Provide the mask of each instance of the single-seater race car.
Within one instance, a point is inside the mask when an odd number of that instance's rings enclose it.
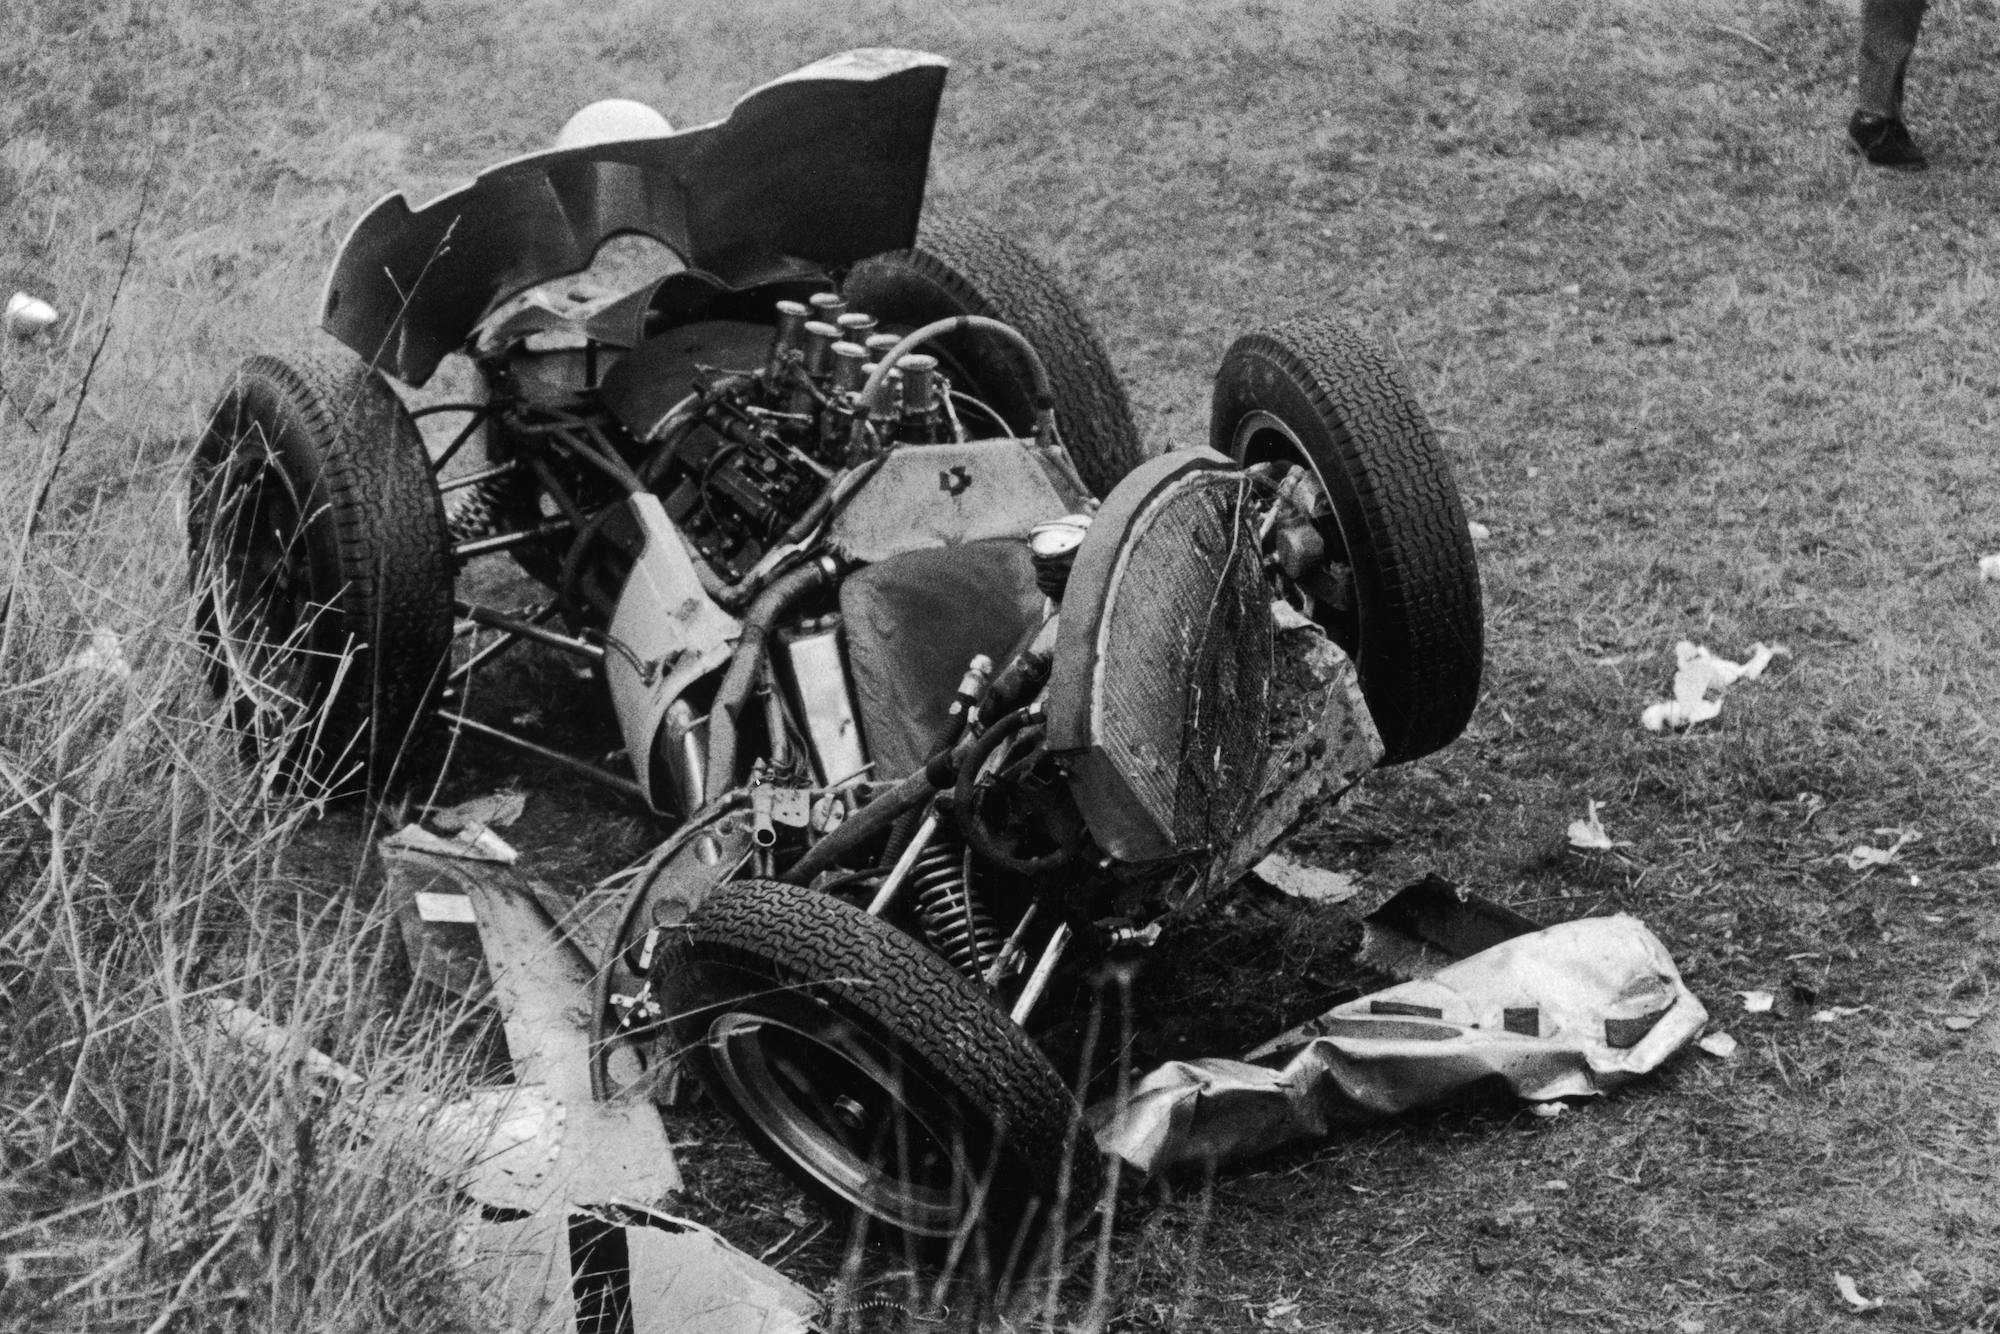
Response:
[[[1460,733],[1476,701],[1482,658],[1480,584],[1448,463],[1398,372],[1360,336],[1321,317],[1243,335],[1221,360],[1206,446],[1148,449],[1106,348],[1052,272],[989,227],[922,210],[945,61],[923,53],[868,49],[829,58],[749,92],[723,121],[676,133],[645,108],[593,107],[551,149],[512,159],[418,209],[390,195],[355,223],[328,277],[320,318],[333,343],[305,357],[253,356],[229,379],[198,446],[190,512],[192,569],[211,672],[254,749],[289,781],[330,792],[384,785],[427,728],[518,747],[592,775],[676,823],[634,880],[598,990],[607,1045],[682,1062],[771,1158],[822,1197],[910,1236],[1013,1254],[1096,1200],[1099,1163],[1078,1132],[1078,1100],[1035,1040],[1081,963],[1168,910],[1242,841],[1270,774],[1280,674],[1302,638],[1343,662],[1388,763],[1427,755]],[[629,771],[615,774],[478,717],[465,686],[500,653],[534,645],[589,664],[616,714]],[[504,553],[543,589],[533,606],[473,601],[466,567]],[[412,412],[405,402],[451,356],[468,360],[477,394]],[[606,263],[634,236],[648,248],[636,270]]]

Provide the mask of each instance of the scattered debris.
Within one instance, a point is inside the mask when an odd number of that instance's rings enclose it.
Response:
[[[1946,1028],[1953,1031],[1968,1031],[1977,1024],[1979,1016],[1970,1015],[1952,1015],[1946,1017],[1943,1022]]]
[[[1748,1013],[1764,1013],[1772,1011],[1776,998],[1772,992],[1764,990],[1748,990],[1735,993],[1742,999],[1744,1011]]]
[[[1880,828],[1873,831],[1876,835],[1895,835],[1895,840],[1888,848],[1879,848],[1867,845],[1857,845],[1846,854],[1844,860],[1849,870],[1857,872],[1891,864],[1897,857],[1903,847],[1921,837],[1920,831],[1891,828]]]
[[[1677,668],[1671,701],[1650,705],[1642,712],[1641,723],[1647,730],[1682,729],[1717,717],[1721,709],[1720,693],[1739,680],[1758,680],[1776,655],[1789,655],[1788,648],[1753,643],[1751,657],[1741,664],[1715,656],[1708,648],[1683,640],[1676,645]],[[1712,690],[1719,696],[1714,699],[1707,698]]]
[[[1841,1005],[1815,1011],[1810,1017],[1813,1023],[1831,1023],[1864,1012],[1867,1006],[1846,1007]]]
[[[1512,938],[1421,978],[1345,1003],[1233,1059],[1217,1058],[1170,1062],[1148,1073],[1125,1095],[1105,1099],[1088,1112],[1102,1149],[1149,1173],[1180,1163],[1233,1161],[1328,1136],[1338,1127],[1446,1104],[1495,1079],[1531,1103],[1596,1095],[1650,1072],[1689,1043],[1707,1020],[1706,1010],[1686,988],[1664,946],[1635,918],[1621,915],[1568,922]]]
[[[1598,813],[1601,804],[1594,800],[1588,800],[1586,818],[1570,822],[1567,831],[1569,846],[1582,850],[1610,850],[1616,847],[1631,846],[1629,841],[1611,839],[1601,823]]]
[[[416,824],[409,824],[383,841],[386,846],[464,860],[483,861],[512,865],[518,860],[518,851],[481,823],[466,825],[453,839],[445,839]]]
[[[1703,1051],[1720,1059],[1728,1060],[1734,1057],[1738,1050],[1738,1042],[1730,1035],[1720,1030],[1705,1035],[1697,1041],[1696,1046]]]
[[[471,799],[446,808],[425,808],[434,825],[447,832],[458,832],[476,824],[491,828],[511,826],[520,819],[525,809],[526,793],[518,790],[507,790]]]
[[[1864,1297],[1860,1292],[1854,1279],[1843,1273],[1836,1272],[1835,1277],[1835,1284],[1840,1296],[1855,1312],[1867,1312],[1879,1309],[1884,1305],[1883,1299]]]
[[[1274,852],[1252,867],[1252,873],[1287,895],[1318,903],[1337,903],[1354,897],[1363,887],[1350,872],[1330,870],[1306,864]]]
[[[1568,1110],[1568,1104],[1559,1101],[1530,1102],[1528,1109],[1530,1114],[1540,1119],[1551,1120],[1564,1115]]]
[[[1363,939],[1358,962],[1403,982],[1431,976],[1444,967],[1514,938],[1542,930],[1540,923],[1434,873],[1403,888],[1363,919]]]
[[[1474,542],[1485,541],[1491,537],[1491,529],[1486,525],[1477,521],[1467,521],[1468,534]]]
[[[132,668],[124,653],[122,637],[108,629],[99,629],[92,634],[89,642],[66,661],[65,667],[71,670],[99,674],[119,679],[130,679]]]
[[[2000,553],[1982,556],[1977,563],[1981,580],[1987,582],[2000,581]]]
[[[9,335],[18,339],[29,339],[51,327],[58,321],[59,315],[55,308],[45,301],[17,291],[8,300],[0,319]]]

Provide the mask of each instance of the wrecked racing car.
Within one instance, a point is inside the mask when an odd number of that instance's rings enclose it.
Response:
[[[1071,979],[1114,940],[1174,908],[1244,835],[1267,780],[1277,681],[1289,641],[1336,645],[1388,762],[1425,755],[1459,734],[1475,702],[1482,656],[1479,587],[1462,508],[1436,441],[1396,371],[1341,324],[1312,318],[1240,337],[1222,359],[1207,446],[1149,452],[1106,349],[1052,274],[989,228],[920,211],[945,62],[916,52],[864,51],[833,57],[747,94],[726,119],[691,131],[589,136],[505,163],[418,210],[391,195],[355,225],[325,287],[323,325],[344,348],[242,365],[199,444],[189,522],[203,642],[236,717],[259,749],[292,776],[334,790],[381,782],[427,725],[522,747],[589,773],[678,822],[674,835],[633,875],[599,984],[605,1086],[645,1059],[683,1061],[769,1156],[820,1195],[915,1238],[960,1239],[977,1222],[997,1255],[1096,1195],[1098,1160],[1079,1138],[1076,1099],[1035,1039]],[[500,651],[535,644],[587,662],[610,696],[630,768],[614,775],[473,716],[466,683]],[[503,610],[468,599],[467,564],[505,552],[547,591],[536,606]],[[626,288],[581,277],[627,234],[658,242],[665,268]],[[418,388],[454,353],[476,370],[476,396],[412,412],[390,381]],[[466,418],[427,446],[419,416]]]

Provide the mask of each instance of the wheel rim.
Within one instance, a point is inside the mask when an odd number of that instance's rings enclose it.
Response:
[[[310,676],[306,642],[316,607],[312,599],[309,557],[303,541],[303,507],[291,481],[268,454],[239,448],[216,484],[219,498],[205,535],[206,591],[214,613],[216,638],[228,672],[230,686],[259,719],[277,720],[296,713],[309,694]]]
[[[953,1236],[967,1209],[967,1185],[974,1180],[960,1142],[940,1129],[904,1092],[901,1081],[835,1021],[808,1027],[748,1011],[729,1011],[713,1019],[707,1045],[718,1075],[738,1104],[782,1153],[836,1196],[906,1232],[933,1237]]]
[[[1276,481],[1282,489],[1289,474],[1302,473],[1313,493],[1306,506],[1312,527],[1324,547],[1323,584],[1309,578],[1297,581],[1284,573],[1271,550],[1272,524],[1277,516],[1275,506],[1264,527],[1267,560],[1273,578],[1286,601],[1318,624],[1350,655],[1358,655],[1361,635],[1360,617],[1348,544],[1340,528],[1332,484],[1296,432],[1275,414],[1259,409],[1245,414],[1236,425],[1230,440],[1230,456],[1243,465],[1269,464],[1277,467]]]

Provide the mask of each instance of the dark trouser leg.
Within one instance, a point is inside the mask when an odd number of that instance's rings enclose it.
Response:
[[[1901,119],[1905,71],[1916,41],[1928,0],[1863,0],[1858,58],[1858,110],[1868,116]]]

